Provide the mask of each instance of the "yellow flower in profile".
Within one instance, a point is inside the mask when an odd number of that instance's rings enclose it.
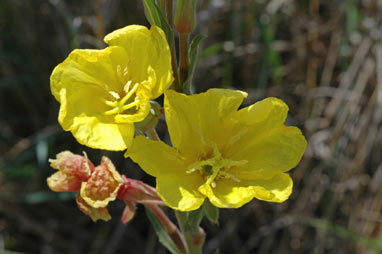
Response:
[[[255,198],[271,202],[284,202],[292,193],[293,181],[286,172],[298,164],[306,148],[307,142],[299,129],[295,127],[288,127],[284,125],[289,107],[281,100],[274,98],[268,98],[240,110],[238,108],[247,94],[243,92],[223,89],[211,89],[204,93],[189,96],[171,91],[166,91],[164,104],[166,119],[173,148],[160,141],[149,140],[142,136],[136,138],[126,155],[141,166],[148,174],[156,177],[158,194],[168,206],[174,209],[185,211],[198,209],[207,197],[213,205],[222,208],[238,208]]]
[[[51,91],[55,98],[61,103],[58,120],[64,130],[71,131],[78,142],[93,148],[112,150],[124,150],[130,145],[134,135],[134,123],[142,121],[148,115],[150,108],[150,100],[158,97],[170,86],[173,81],[170,50],[164,33],[159,27],[153,26],[150,30],[143,26],[131,25],[108,34],[104,39],[110,46],[101,50],[93,50],[85,49],[72,51],[65,61],[56,67],[51,76]]]

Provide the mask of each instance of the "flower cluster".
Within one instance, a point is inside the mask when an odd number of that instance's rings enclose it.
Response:
[[[112,150],[127,150],[124,156],[132,158],[145,172],[157,178],[156,190],[142,182],[121,176],[108,158],[104,157],[97,168],[85,157],[64,152],[57,155],[57,159],[51,161],[51,166],[60,170],[48,179],[49,187],[55,191],[80,191],[76,199],[80,209],[94,220],[111,218],[106,207],[110,201],[119,198],[127,204],[122,218],[125,223],[133,217],[136,203],[155,204],[162,202],[157,195],[171,208],[183,211],[197,210],[207,198],[215,206],[221,208],[238,208],[255,198],[271,202],[284,202],[292,192],[293,182],[287,172],[298,164],[306,148],[307,143],[299,128],[284,126],[289,106],[278,98],[268,98],[239,110],[241,104],[247,94],[241,91],[224,89],[211,89],[204,93],[193,95],[187,95],[168,89],[174,80],[171,65],[171,55],[164,32],[154,25],[150,30],[141,26],[133,25],[115,31],[105,37],[105,42],[111,45],[103,50],[74,50],[65,61],[55,68],[51,77],[51,89],[54,96],[61,104],[58,119],[64,130],[71,131],[78,142],[93,148]],[[164,93],[164,111],[172,147],[158,140],[150,140],[143,136],[135,136],[135,127],[145,123],[150,110],[150,101]]]

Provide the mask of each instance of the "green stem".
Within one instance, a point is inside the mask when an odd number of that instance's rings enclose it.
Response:
[[[179,46],[180,62],[179,67],[180,71],[181,91],[188,77],[188,47],[189,37],[189,33],[180,33],[179,36]]]
[[[159,7],[160,7],[164,15],[166,15],[166,0],[159,0],[158,3],[159,3]]]
[[[180,91],[179,76],[177,64],[177,60],[175,44],[174,36],[172,37],[171,46],[171,55],[172,61],[171,61],[174,78],[175,79],[173,84],[172,87],[175,91]],[[166,11],[166,15],[168,23],[173,30],[174,25],[173,24],[173,0],[166,0],[166,5],[165,7]]]
[[[186,254],[187,252],[187,245],[185,240],[183,236],[176,226],[172,223],[163,211],[163,210],[156,205],[150,204],[145,204],[146,207],[150,209],[155,216],[160,220],[166,231],[178,248],[181,252]]]
[[[155,129],[156,128],[151,128],[153,129],[149,129],[146,133],[149,138],[149,139],[153,140],[160,141],[160,139]]]
[[[202,254],[202,248],[204,244],[205,239],[205,235],[204,230],[200,227],[198,225],[198,229],[199,229],[197,233],[192,235],[191,234],[186,232],[185,228],[185,224],[187,219],[187,215],[186,213],[175,210],[175,214],[180,228],[185,238],[187,244],[188,250],[187,254]]]
[[[187,254],[202,254],[202,248],[204,244],[205,238],[205,234],[203,229],[197,225],[198,229],[199,230],[195,233],[191,234],[185,231],[185,224],[187,220],[188,215],[186,213],[175,210],[175,214],[178,222],[179,227],[181,231],[181,238],[183,243],[186,242],[185,249],[187,250]],[[146,132],[147,136],[152,140],[156,140],[159,141],[160,139],[155,129],[153,128]],[[201,218],[199,221],[200,222]]]

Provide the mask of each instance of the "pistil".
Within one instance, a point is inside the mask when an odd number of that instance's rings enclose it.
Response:
[[[217,180],[222,179],[231,179],[236,182],[240,182],[239,178],[233,174],[228,172],[232,169],[243,165],[248,162],[244,160],[238,161],[227,159],[225,159],[219,151],[217,145],[214,143],[213,148],[212,156],[209,158],[200,160],[190,166],[186,173],[192,173],[197,172],[205,179],[205,183],[213,188],[217,187]]]

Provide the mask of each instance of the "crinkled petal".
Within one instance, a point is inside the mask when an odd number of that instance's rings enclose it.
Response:
[[[64,130],[71,131],[73,135],[80,143],[88,146],[94,148],[110,150],[125,150],[130,143],[134,134],[134,127],[132,123],[123,123],[119,124],[115,123],[114,116],[103,114],[111,108],[105,104],[104,101],[113,99],[112,95],[110,91],[117,93],[122,92],[123,87],[117,77],[116,71],[118,65],[126,65],[126,60],[127,56],[125,50],[120,47],[110,47],[103,50],[74,50],[65,61],[56,67],[51,76],[51,89],[54,96],[61,104],[58,119]]]
[[[275,98],[268,98],[249,107],[243,109],[231,115],[220,130],[218,135],[223,139],[229,137],[222,151],[223,155],[234,160],[247,160],[248,162],[241,173],[246,174],[253,173],[252,178],[258,179],[257,175],[261,174],[261,172],[270,171],[265,174],[272,174],[273,171],[280,171],[285,172],[296,166],[300,160],[306,148],[307,142],[299,129],[295,127],[288,127],[284,125],[288,109],[287,105],[280,100]]]
[[[240,182],[236,182],[229,179],[220,180],[216,182],[216,186],[214,189],[208,185],[203,185],[199,190],[208,197],[211,203],[220,208],[238,208],[249,202],[254,198],[270,202],[283,202],[288,199],[292,191],[293,186],[293,182],[289,175],[285,173],[277,173],[272,178],[265,180],[241,180]]]
[[[207,92],[195,95],[188,96],[170,90],[165,93],[165,100],[164,105],[167,123],[172,143],[182,154],[192,155],[198,157],[200,154],[211,141],[216,141],[216,130],[221,124],[224,118],[236,110],[240,105],[247,94],[240,91],[225,89],[209,89]]]
[[[156,141],[150,140],[142,136],[137,136],[134,140],[131,146],[124,155],[127,157],[129,157],[143,169],[147,173],[153,176],[157,176],[171,172],[175,174],[178,173],[184,173],[186,170],[185,161],[175,149],[160,141]]]
[[[99,208],[95,208],[88,205],[85,201],[85,200],[81,198],[80,194],[77,194],[76,198],[76,202],[78,206],[79,209],[86,215],[87,215],[95,222],[98,220],[102,220],[107,221],[111,219],[111,217],[106,207]]]
[[[150,30],[147,27],[138,25],[130,25],[120,29],[119,29],[109,34],[104,38],[105,42],[112,46],[119,46],[125,49],[129,57],[129,61],[131,64],[128,71],[134,74],[133,82],[141,82],[145,80],[149,80],[149,82],[145,84],[150,88],[150,98],[155,98],[159,96],[170,86],[174,79],[172,74],[171,55],[168,43],[164,33],[158,26],[152,26]]]
[[[74,175],[67,174],[61,171],[58,171],[51,176],[47,178],[47,183],[49,187],[52,191],[59,192],[70,192],[77,191],[80,189],[81,185],[82,182],[80,178],[79,178]]]
[[[124,181],[118,172],[115,168],[112,162],[107,157],[103,157],[100,165],[96,167],[94,171],[88,181],[82,183],[80,193],[81,197],[85,200],[88,205],[95,208],[103,207],[107,206],[109,202],[115,200],[117,196],[119,190]]]
[[[198,191],[198,189],[204,182],[202,177],[198,174],[189,174],[185,173],[181,174],[177,173],[167,174],[161,174],[157,178],[157,190],[158,194],[165,203],[170,207],[177,210],[184,211],[189,211],[198,209],[204,202],[205,196]]]
[[[89,178],[91,174],[94,170],[94,164],[85,156],[78,155],[73,153],[69,151],[64,151],[57,154],[55,159],[49,159],[50,165],[51,167],[61,171],[66,174],[74,176],[80,180],[85,181]]]

